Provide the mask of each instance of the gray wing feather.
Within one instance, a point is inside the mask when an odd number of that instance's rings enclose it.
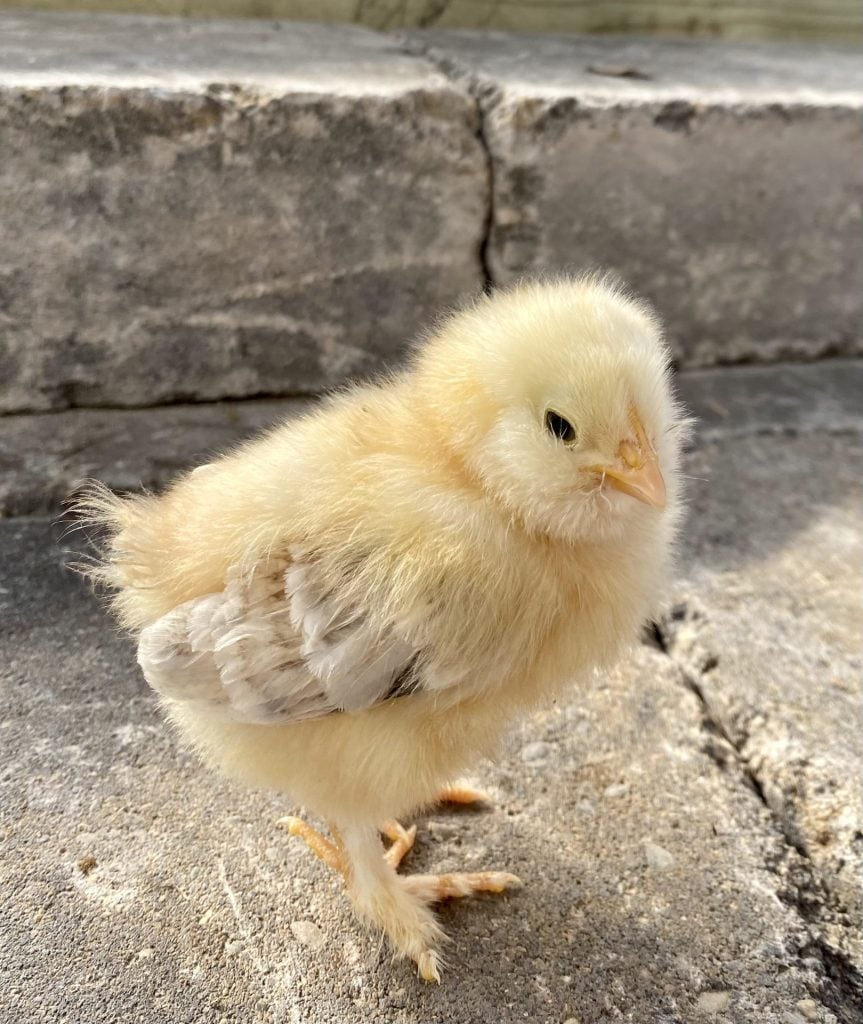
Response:
[[[360,609],[350,607],[335,593],[326,591],[312,561],[296,560],[287,565],[269,566],[247,575],[231,570],[224,590],[183,603],[143,630],[139,638],[138,661],[148,682],[158,693],[222,718],[262,724],[307,720],[338,711],[358,711],[383,701],[416,660],[417,648],[391,631],[379,629]]]

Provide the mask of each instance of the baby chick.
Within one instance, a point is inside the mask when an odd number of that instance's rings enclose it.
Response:
[[[181,478],[164,495],[118,498],[96,486],[85,503],[91,516],[108,526],[112,540],[98,576],[114,588],[119,619],[138,637],[138,661],[169,717],[206,762],[249,784],[282,790],[329,824],[330,840],[297,818],[289,827],[342,876],[359,917],[384,930],[397,952],[413,959],[425,980],[440,980],[440,950],[444,936],[430,906],[441,899],[509,888],[520,880],[504,872],[404,876],[395,870],[414,837],[397,822],[443,794],[469,800],[473,793],[444,788],[480,757],[494,754],[507,723],[570,686],[588,686],[592,670],[609,664],[636,635],[662,584],[680,511],[678,408],[669,385],[668,356],[652,313],[602,279],[527,284],[485,298],[447,320],[416,352],[406,371],[335,395],[314,411]],[[394,840],[384,857],[380,832]]]

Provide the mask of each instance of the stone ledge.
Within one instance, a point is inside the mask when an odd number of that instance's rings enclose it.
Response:
[[[266,401],[202,403],[133,410],[79,409],[51,413],[21,414],[0,417],[0,517],[10,517],[58,514],[70,493],[86,479],[100,479],[116,491],[157,490],[181,472],[203,462],[253,434],[309,406],[311,399],[279,399]]]
[[[4,155],[0,213],[6,243],[0,253],[0,357],[3,365],[0,411],[107,405],[133,405],[314,392],[398,358],[406,342],[438,312],[483,287],[479,256],[487,210],[487,159],[478,140],[476,103],[425,60],[402,52],[392,40],[352,27],[179,21],[102,16],[58,18],[0,13],[0,150]]]
[[[402,32],[412,51],[425,54],[452,78],[472,77],[486,92],[499,90],[499,99],[576,97],[586,108],[615,107],[684,101],[740,107],[807,106],[859,108],[863,99],[863,73],[856,48],[818,44],[725,42],[683,39],[663,39],[602,35],[518,35],[497,31],[490,32],[428,29]]]
[[[243,86],[269,94],[305,92],[328,95],[392,95],[419,88],[447,89],[447,79],[426,62],[408,54],[395,40],[356,26],[271,21],[182,19],[93,13],[87,15],[0,11],[0,80],[5,88],[105,87],[114,89],[157,88],[170,92],[207,89],[215,84]]]
[[[288,399],[189,404],[141,409],[84,409],[0,417],[0,517],[59,514],[65,497],[86,478],[100,479],[116,490],[159,489],[178,474],[283,419],[308,409],[313,399]],[[813,364],[784,364],[772,367],[727,367],[681,372],[677,381],[684,402],[697,419],[697,435],[702,442],[773,433],[863,433],[863,412],[858,401],[863,385],[863,361],[834,360]]]
[[[682,366],[863,352],[862,248],[859,243],[863,213],[863,177],[860,170],[863,71],[855,50],[824,47],[729,45],[677,40],[664,42],[572,37],[523,38],[497,33],[430,31],[406,35],[414,51],[429,57],[478,97],[483,113],[483,133],[493,166],[493,204],[490,236],[486,246],[488,273],[497,284],[551,268],[604,267],[620,273],[626,282],[653,301],[667,323],[670,341]]]
[[[88,406],[125,406],[316,392],[398,360],[410,339],[438,313],[490,283],[504,284],[525,273],[610,267],[656,303],[681,366],[859,353],[861,349],[859,117],[863,87],[854,54],[839,49],[423,32],[396,39],[352,27],[0,12],[0,150],[4,155],[0,210],[4,241],[0,256],[0,413]],[[589,72],[636,71],[648,81]]]

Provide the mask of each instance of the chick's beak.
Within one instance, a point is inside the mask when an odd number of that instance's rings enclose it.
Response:
[[[636,414],[632,411],[631,418],[636,441],[622,440],[617,451],[618,462],[613,466],[596,468],[610,486],[654,508],[663,509],[666,505],[666,488],[655,451],[647,438],[642,425]]]

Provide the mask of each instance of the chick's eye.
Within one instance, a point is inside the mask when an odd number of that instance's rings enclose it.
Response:
[[[566,419],[552,410],[547,410],[545,417],[545,423],[546,427],[551,434],[559,440],[565,443],[571,443],[575,441],[577,436],[577,432],[571,423]]]

